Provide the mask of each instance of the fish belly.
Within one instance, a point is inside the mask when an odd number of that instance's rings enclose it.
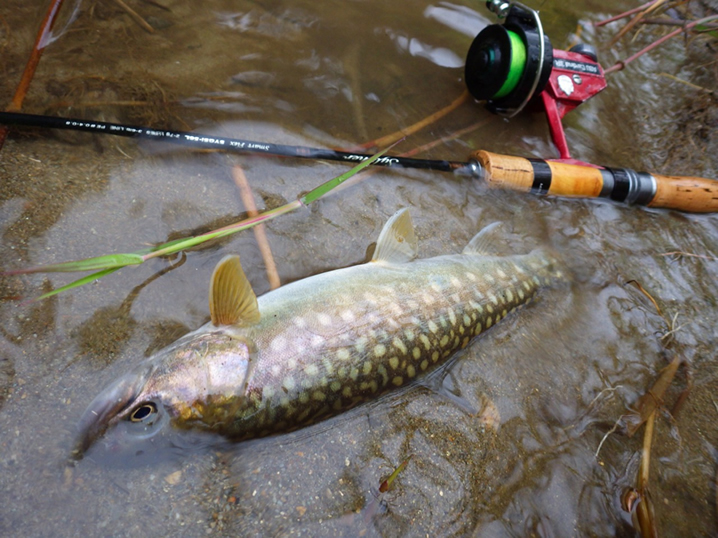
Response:
[[[540,251],[522,256],[489,258],[469,255],[445,256],[396,265],[372,263],[322,274],[285,286],[258,299],[262,318],[251,334],[257,349],[247,382],[232,404],[232,419],[210,427],[236,440],[257,437],[299,428],[337,414],[410,383],[447,362],[457,351],[467,347],[474,338],[532,299],[540,288],[562,276],[551,256]]]

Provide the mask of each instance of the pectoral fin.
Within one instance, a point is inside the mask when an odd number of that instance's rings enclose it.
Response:
[[[418,245],[410,215],[408,209],[404,208],[395,213],[387,222],[381,232],[378,239],[376,249],[372,261],[377,262],[404,263],[412,260],[418,255]]]
[[[230,255],[223,258],[217,265],[212,275],[209,292],[209,304],[212,323],[216,326],[227,325],[249,325],[258,322],[260,317],[256,296],[241,266],[239,257],[235,255]]]

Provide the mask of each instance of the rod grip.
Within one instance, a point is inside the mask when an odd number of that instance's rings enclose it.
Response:
[[[647,204],[649,207],[670,208],[690,212],[718,212],[718,181],[698,177],[678,176],[652,175],[656,183],[656,192],[654,198]]]
[[[591,167],[546,161],[539,159],[530,159],[512,156],[500,155],[481,150],[472,154],[473,158],[477,160],[486,171],[485,178],[490,186],[549,195],[576,197],[597,197],[602,194],[603,184],[603,177],[600,169]]]
[[[698,177],[668,176],[635,171],[625,168],[602,168],[495,154],[482,150],[472,154],[484,170],[484,178],[490,186],[548,195],[575,197],[601,197],[631,204],[645,205],[651,207],[672,209],[689,212],[718,212],[718,181]]]

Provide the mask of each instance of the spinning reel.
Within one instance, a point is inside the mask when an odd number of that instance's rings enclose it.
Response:
[[[603,70],[598,63],[595,49],[591,45],[579,44],[566,51],[553,48],[548,37],[544,32],[538,12],[518,3],[510,3],[499,0],[486,1],[488,8],[501,19],[505,19],[503,24],[494,24],[483,29],[474,40],[467,54],[465,69],[465,80],[469,91],[477,100],[486,101],[486,106],[491,112],[509,117],[516,115],[528,105],[532,108],[543,107],[547,116],[552,138],[563,161],[576,162],[570,156],[561,120],[565,114],[606,87]]]

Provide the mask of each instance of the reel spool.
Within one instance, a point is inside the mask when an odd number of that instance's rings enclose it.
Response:
[[[495,113],[510,117],[519,113],[535,95],[541,92],[548,81],[553,65],[553,50],[549,38],[544,33],[538,13],[517,3],[510,4],[494,0],[487,2],[487,7],[501,17],[506,16],[504,24],[496,24],[488,26],[477,35],[468,51],[465,68],[465,82],[471,94],[478,100],[487,102],[487,108]]]

